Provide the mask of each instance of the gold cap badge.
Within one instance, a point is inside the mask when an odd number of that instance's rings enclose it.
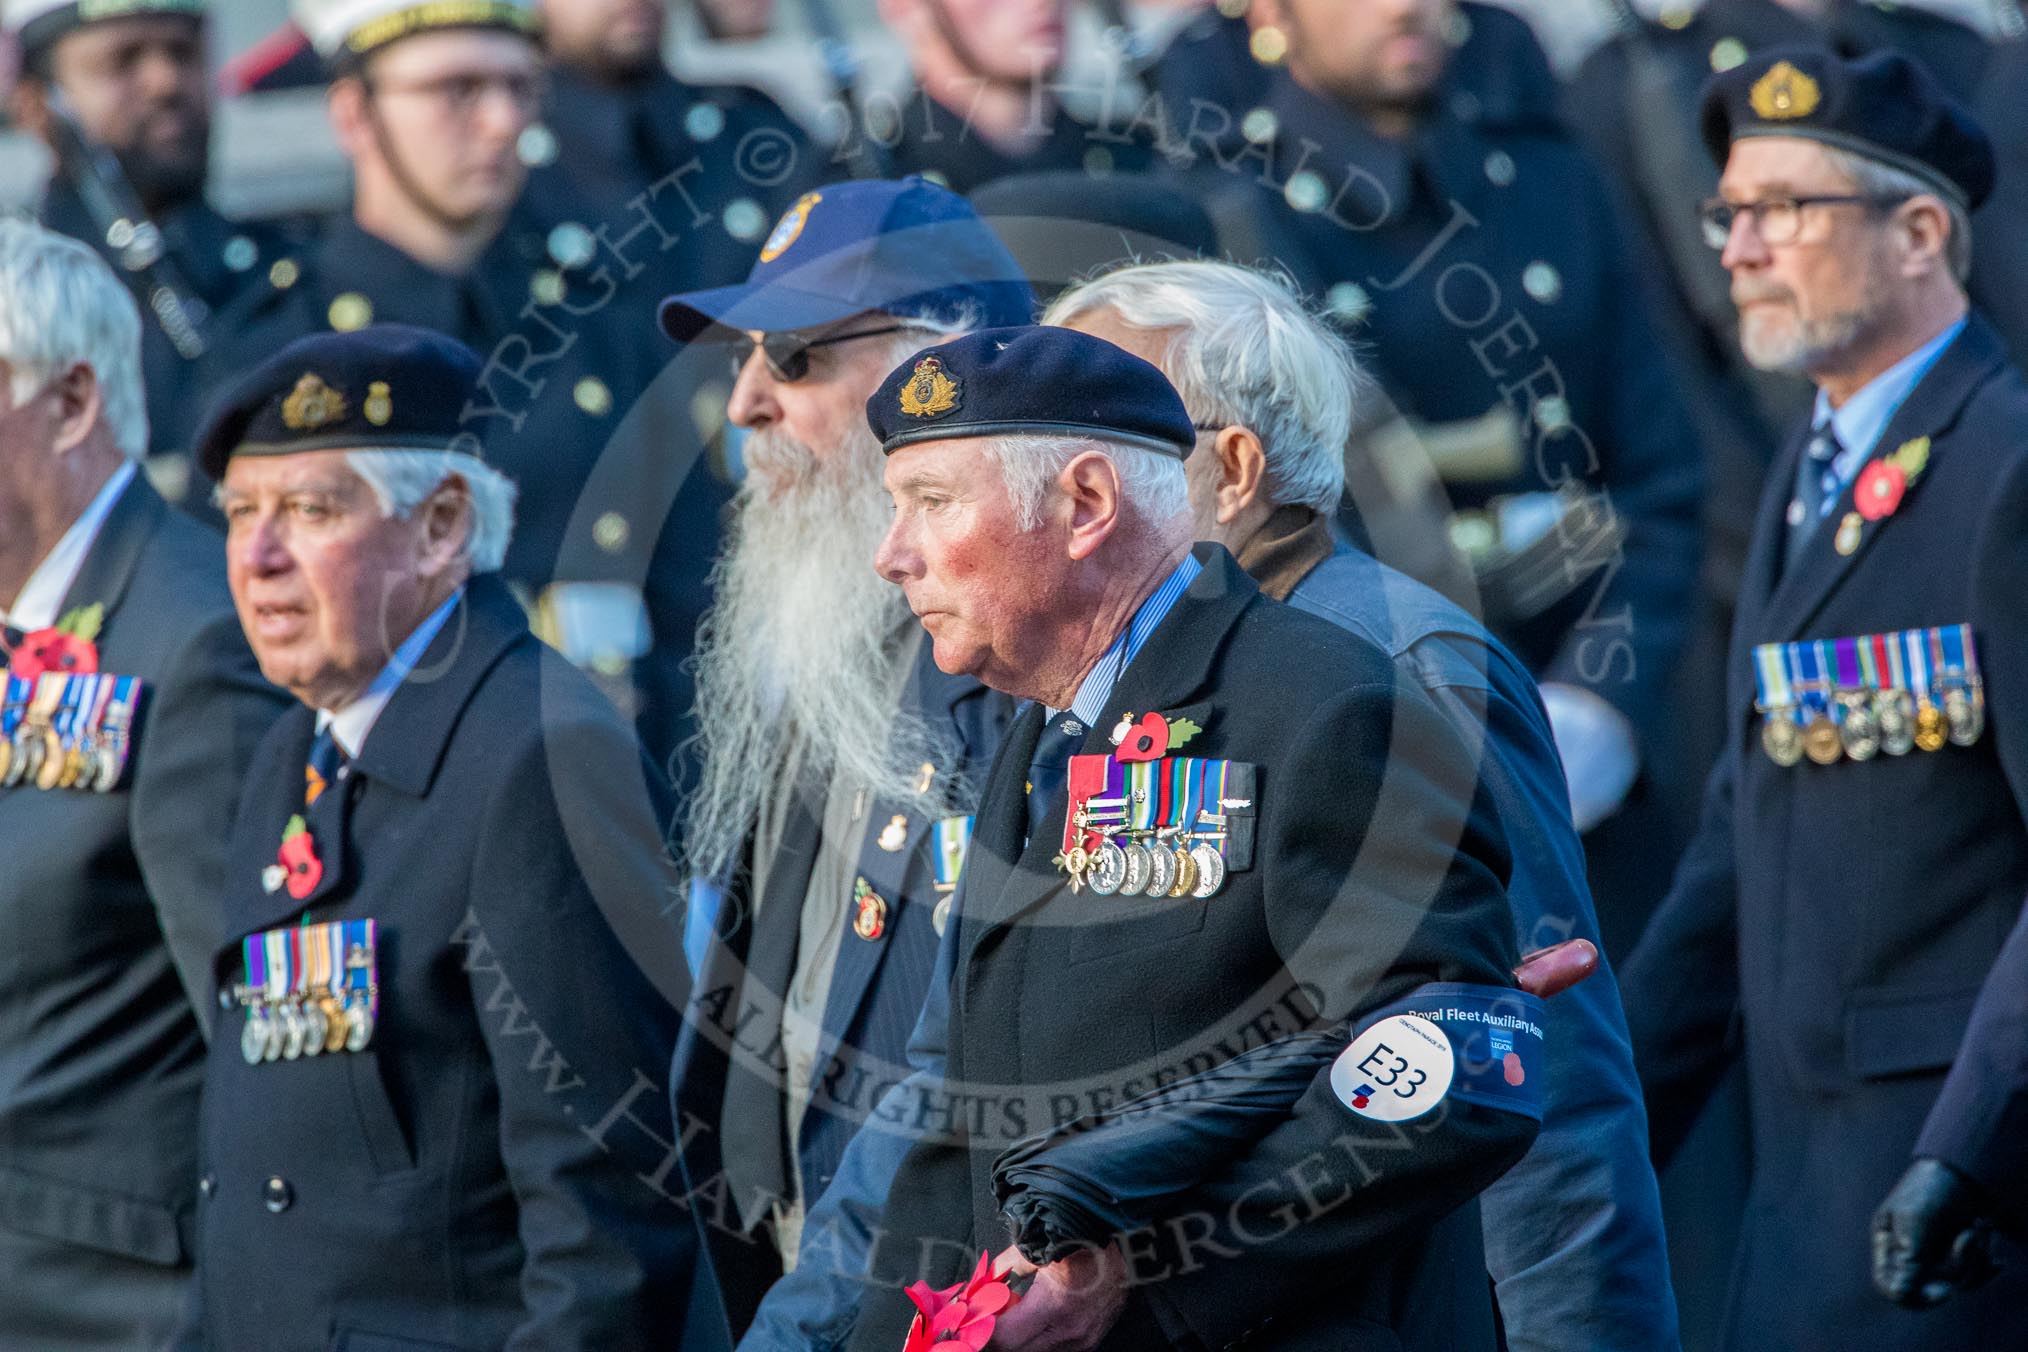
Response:
[[[1756,114],[1765,121],[1787,121],[1809,116],[1820,105],[1819,85],[1808,75],[1786,60],[1775,63],[1750,89],[1750,103]]]
[[[304,373],[282,405],[282,416],[285,426],[295,431],[312,431],[344,418],[346,405],[343,395],[328,385],[315,373]]]
[[[950,411],[957,406],[960,392],[957,383],[943,372],[940,361],[934,356],[925,356],[915,365],[911,379],[901,388],[899,399],[901,412],[914,417],[933,417]]]
[[[391,389],[386,381],[376,381],[369,385],[368,396],[363,405],[364,416],[375,426],[384,426],[391,420],[392,412]]]

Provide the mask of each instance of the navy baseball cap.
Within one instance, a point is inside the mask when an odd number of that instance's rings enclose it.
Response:
[[[1821,46],[1772,47],[1708,81],[1701,99],[1700,130],[1709,153],[1722,167],[1735,140],[1755,136],[1785,136],[1814,140],[1901,168],[1968,210],[1976,209],[1992,191],[1996,170],[1991,140],[1975,119],[1922,66],[1895,51],[1881,51],[1848,60]]]
[[[857,180],[830,185],[803,195],[773,228],[746,283],[669,296],[662,303],[659,320],[671,339],[689,343],[714,328],[776,332],[813,328],[868,311],[974,308],[980,326],[1026,324],[1033,318],[1036,300],[1017,262],[963,198],[917,175],[898,180]]]
[[[464,425],[463,416],[477,388],[483,362],[469,348],[439,333],[405,325],[379,323],[351,331],[313,334],[285,346],[235,383],[213,406],[195,442],[197,463],[214,481],[223,479],[229,460],[237,455],[283,455],[323,449],[456,449],[479,455],[479,439]]]
[[[1018,435],[1095,437],[1185,458],[1195,442],[1196,430],[1180,395],[1159,368],[1109,342],[1077,330],[1051,326],[1022,326],[978,331],[935,346],[901,364],[885,378],[866,404],[869,423],[886,453],[923,441]]]

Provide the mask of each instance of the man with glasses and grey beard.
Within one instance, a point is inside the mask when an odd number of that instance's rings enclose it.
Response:
[[[728,1337],[743,1331],[767,1286],[794,1262],[805,1211],[830,1182],[851,1132],[904,1069],[904,1045],[921,1008],[970,828],[971,794],[1011,714],[1010,702],[971,679],[939,673],[904,598],[866,565],[890,522],[879,447],[865,423],[863,403],[897,361],[975,326],[1027,322],[1034,299],[1014,260],[963,200],[922,178],[838,184],[804,195],[774,228],[745,284],[671,297],[661,315],[672,339],[730,346],[736,371],[727,417],[748,432],[740,448],[747,469],[698,639],[696,764],[679,834],[693,889],[688,947],[699,975],[672,1076],[688,1185],[723,1298]]]
[[[1776,461],[1757,514],[1728,657],[1727,740],[1707,787],[1701,826],[1625,975],[1631,1027],[1659,1158],[1671,1152],[1734,1057],[1743,1061],[1751,1122],[1750,1186],[1724,1331],[1726,1347],[1925,1349],[2019,1346],[2028,1275],[2019,1245],[2028,1162],[2028,1076],[2019,1051],[2028,1039],[2028,743],[2016,681],[2028,667],[2022,596],[2028,585],[2028,387],[1963,289],[1972,243],[1966,220],[1993,188],[1995,161],[1987,134],[1912,61],[1885,51],[1847,62],[1818,47],[1766,50],[1706,85],[1699,128],[1723,175],[1702,220],[1728,271],[1747,360],[1811,380],[1816,407]]]

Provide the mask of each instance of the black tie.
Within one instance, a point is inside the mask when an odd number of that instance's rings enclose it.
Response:
[[[1027,812],[1024,836],[1031,839],[1039,826],[1053,810],[1063,806],[1067,789],[1068,761],[1081,747],[1086,730],[1082,722],[1069,712],[1055,717],[1044,727],[1028,769]]]
[[[1789,528],[1784,559],[1784,570],[1791,568],[1812,536],[1822,514],[1822,506],[1835,486],[1835,462],[1842,449],[1829,422],[1814,428],[1798,466],[1796,488],[1789,510]]]

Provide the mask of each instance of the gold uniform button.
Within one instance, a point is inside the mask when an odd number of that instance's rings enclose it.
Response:
[[[285,290],[296,284],[300,277],[300,267],[293,259],[283,258],[275,261],[271,266],[268,274],[271,285],[278,290]]]
[[[630,533],[629,524],[624,516],[617,512],[609,511],[598,517],[593,526],[593,537],[596,544],[606,551],[615,553],[624,548]]]
[[[339,332],[353,332],[372,323],[373,311],[371,303],[363,294],[354,291],[340,294],[331,303],[327,312],[327,319],[331,328]]]
[[[577,382],[573,390],[574,401],[586,414],[596,417],[602,417],[611,411],[613,400],[609,388],[597,377],[587,376]]]

